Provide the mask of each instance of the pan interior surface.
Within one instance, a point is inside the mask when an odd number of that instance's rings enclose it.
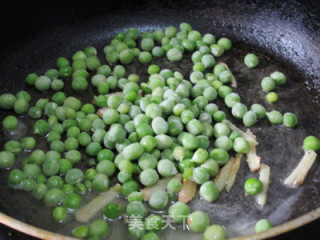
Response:
[[[245,196],[243,186],[246,179],[258,175],[250,172],[243,157],[236,183],[230,193],[223,192],[215,203],[206,203],[197,196],[190,204],[191,210],[201,210],[207,212],[213,224],[221,224],[225,226],[230,238],[252,234],[256,221],[262,218],[267,218],[276,226],[298,217],[320,206],[320,168],[318,162],[314,165],[303,186],[296,188],[289,188],[283,185],[284,180],[297,164],[303,155],[302,142],[305,136],[315,134],[320,131],[319,100],[319,84],[320,70],[315,66],[320,66],[320,38],[312,39],[317,30],[310,34],[309,29],[283,18],[287,15],[277,15],[287,6],[279,4],[277,11],[266,4],[258,9],[249,4],[245,13],[241,13],[243,6],[229,3],[225,0],[224,5],[218,3],[206,2],[196,5],[181,6],[179,1],[173,5],[160,5],[152,1],[141,9],[130,5],[117,13],[99,14],[89,17],[79,16],[77,21],[42,30],[15,49],[11,47],[3,51],[0,59],[1,85],[1,93],[8,92],[14,93],[23,88],[25,76],[32,71],[42,75],[46,69],[55,67],[56,58],[64,56],[70,59],[75,51],[93,44],[98,50],[100,59],[104,59],[102,49],[117,32],[124,32],[129,27],[137,27],[140,32],[151,31],[171,25],[178,27],[180,22],[186,21],[202,33],[211,33],[218,37],[227,36],[234,42],[233,49],[216,60],[226,62],[238,81],[238,87],[235,91],[240,95],[243,102],[248,106],[254,103],[261,103],[269,111],[276,109],[282,112],[294,112],[299,118],[299,126],[295,129],[287,129],[282,126],[271,126],[265,118],[251,128],[259,143],[257,151],[263,162],[271,166],[272,173],[267,205],[262,208],[256,204],[254,198]],[[41,228],[70,236],[71,229],[77,226],[71,219],[67,224],[54,223],[51,214],[52,209],[45,207],[42,201],[35,201],[29,193],[10,188],[6,185],[8,172],[1,169],[0,211],[13,217]],[[276,104],[268,104],[265,100],[265,95],[260,86],[261,79],[276,70],[284,72],[287,76],[287,84],[276,90],[280,97]],[[160,67],[182,72],[187,80],[192,68],[189,54],[180,63],[170,63],[163,59],[152,61]],[[178,230],[162,232],[165,239],[202,239],[201,234],[195,234],[174,225]],[[32,135],[32,122],[26,121],[21,116],[21,128],[18,135],[8,136],[1,133],[0,146],[10,139],[19,139],[24,135]],[[125,239],[127,227],[119,221],[111,223],[110,239]],[[257,69],[248,69],[242,61],[247,52],[255,52],[261,61]],[[147,65],[141,65],[136,62],[127,67],[127,73],[137,73],[145,82],[147,79]],[[91,88],[85,97],[66,89],[67,93],[81,98],[83,102],[91,102],[94,92]],[[33,100],[47,95],[40,94],[30,87],[25,89],[32,94]],[[47,149],[46,142],[37,137],[37,148]],[[21,166],[21,161],[30,154],[24,153],[17,162],[17,167]],[[242,123],[230,117],[233,122],[243,127]],[[9,113],[1,112],[0,120]],[[223,102],[218,102],[219,106],[223,109]],[[121,197],[116,201],[125,202]],[[70,81],[65,86],[71,86]]]

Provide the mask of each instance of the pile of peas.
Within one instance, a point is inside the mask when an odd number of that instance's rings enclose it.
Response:
[[[266,96],[266,100],[271,103],[274,103],[278,101],[278,97],[277,93],[272,90],[274,90],[276,86],[281,86],[285,84],[287,80],[285,74],[281,72],[277,71],[274,72],[269,75],[271,76],[265,77],[261,80],[261,86],[264,91],[268,92],[268,94]]]
[[[56,92],[49,98],[42,98],[37,100],[34,106],[29,106],[32,97],[25,91],[20,91],[15,95],[7,93],[0,96],[0,108],[14,114],[21,116],[27,114],[34,120],[34,133],[47,141],[50,150],[46,152],[38,148],[34,137],[24,137],[21,141],[9,140],[0,154],[0,168],[10,169],[8,184],[14,188],[30,192],[35,199],[43,200],[46,205],[51,208],[54,219],[59,222],[66,222],[72,211],[80,208],[83,204],[83,197],[88,191],[105,192],[110,188],[110,178],[117,178],[116,190],[127,198],[128,202],[127,206],[111,203],[107,204],[104,210],[105,219],[96,220],[87,225],[80,225],[72,231],[73,236],[80,238],[99,239],[107,237],[109,233],[108,221],[120,219],[123,214],[142,217],[141,223],[144,227],[140,229],[129,229],[129,236],[134,239],[153,240],[160,239],[158,232],[164,225],[164,219],[159,215],[150,215],[145,205],[141,188],[155,185],[162,178],[171,177],[180,172],[185,180],[191,180],[200,185],[199,194],[204,201],[213,202],[219,198],[219,190],[212,180],[229,160],[229,155],[235,153],[247,154],[251,145],[238,133],[232,131],[223,121],[227,115],[213,102],[218,98],[222,98],[234,117],[242,121],[246,127],[253,126],[260,119],[267,117],[272,124],[281,124],[290,128],[297,126],[298,118],[292,113],[282,114],[275,110],[269,112],[260,104],[253,104],[249,108],[241,102],[240,96],[229,85],[233,77],[232,73],[226,66],[216,63],[215,59],[231,49],[232,43],[228,38],[220,38],[217,42],[214,35],[208,33],[203,35],[194,29],[187,23],[181,23],[179,27],[170,26],[163,30],[139,33],[136,28],[130,28],[124,33],[118,33],[103,50],[107,64],[103,65],[97,55],[97,50],[91,46],[76,52],[72,57],[72,64],[67,58],[61,57],[57,59],[57,69],[48,69],[42,77],[32,73],[27,76],[25,84],[35,87],[38,91],[45,92],[51,89]],[[168,208],[170,218],[177,224],[187,223],[190,230],[196,232],[202,232],[205,240],[222,240],[226,238],[226,232],[223,226],[215,224],[210,226],[210,220],[207,214],[201,211],[191,212],[187,204],[177,201],[177,194],[182,186],[182,181],[173,178],[168,183],[165,191],[157,191],[152,194],[148,203],[151,208],[158,211]],[[151,64],[153,58],[165,57],[171,62],[180,61],[186,52],[192,52],[193,72],[188,76]],[[71,79],[72,89],[77,92],[85,92],[90,84],[94,87],[98,95],[94,97],[94,103],[83,103],[73,96],[69,96],[62,91],[67,79]],[[134,73],[127,73],[125,65],[133,63],[136,57],[142,65],[148,64],[149,81],[140,84],[140,77]],[[1,122],[5,132],[18,132],[19,120],[15,115],[9,115]],[[263,185],[258,179],[252,178],[247,180],[244,187],[247,194],[256,195],[262,191]],[[263,89],[270,92],[273,84],[283,85],[285,76],[275,72],[267,80],[263,80]],[[310,150],[319,148],[320,144],[317,138],[310,136],[304,141],[304,147]],[[259,59],[253,54],[248,54],[243,61],[249,68],[258,67]],[[257,223],[255,231],[259,232],[271,228],[271,223],[264,219]],[[17,168],[16,158],[23,150],[31,153],[22,161],[22,169]],[[100,118],[96,111],[104,107],[103,114]],[[86,169],[79,167],[86,161]],[[117,94],[110,94],[117,90],[122,92]]]

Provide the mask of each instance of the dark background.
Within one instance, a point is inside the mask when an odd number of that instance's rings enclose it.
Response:
[[[111,1],[12,1],[1,1],[0,6],[0,32],[2,36],[0,38],[0,59],[8,53],[17,49],[19,45],[31,39],[37,34],[45,31],[51,27],[56,27],[67,22],[81,21],[103,15],[118,8],[125,8],[129,1],[118,0],[110,2]],[[287,13],[284,12],[284,18],[296,13],[289,11],[300,11],[296,9],[302,8],[302,14],[307,14],[307,20],[304,24],[309,26],[309,30],[313,29],[319,32],[320,20],[320,1],[310,1],[307,5],[306,2],[291,0],[293,1],[280,1],[288,3]],[[309,240],[318,239],[320,232],[320,220],[317,220],[305,226],[272,239],[275,240],[302,240],[300,239]],[[170,1],[135,1],[135,5],[130,2],[127,11],[139,10],[140,7],[147,5],[154,8],[188,8],[188,4],[193,1]],[[0,226],[0,239],[23,239],[28,240],[35,239],[1,225]],[[236,1],[237,4],[252,5],[256,4],[264,5],[263,1]],[[277,8],[278,1],[266,1],[269,6],[273,4]],[[209,1],[201,1],[200,5],[206,6]],[[232,1],[221,1],[227,4]],[[202,16],[194,16],[199,18]],[[3,84],[0,79],[1,86]]]

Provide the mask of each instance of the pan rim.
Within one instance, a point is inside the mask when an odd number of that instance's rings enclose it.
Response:
[[[298,228],[307,224],[319,218],[320,218],[320,207],[299,217],[272,228],[266,231],[245,236],[238,237],[234,238],[227,238],[230,240],[260,240],[281,235],[282,234]],[[44,230],[34,226],[13,218],[5,214],[0,212],[0,223],[9,227],[13,229],[34,237],[42,239],[53,240],[75,240],[75,238]]]

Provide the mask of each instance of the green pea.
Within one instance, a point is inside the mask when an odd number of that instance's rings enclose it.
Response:
[[[217,95],[217,91],[212,87],[210,87],[206,88],[203,92],[203,96],[209,101],[214,101],[216,99]],[[208,105],[207,103],[206,107]]]
[[[242,119],[248,110],[246,106],[244,104],[240,103],[235,103],[232,108],[232,114],[235,118]]]
[[[132,91],[127,91],[129,92],[126,92],[124,96],[125,100],[130,101],[128,102],[133,102],[137,99],[138,95],[136,92]]]
[[[222,136],[218,138],[217,138],[214,143],[214,146],[217,148],[221,148],[227,151],[229,151],[232,147],[233,144],[231,139],[226,136]]]
[[[28,178],[37,178],[41,172],[41,170],[39,166],[35,164],[26,164],[23,168],[23,172],[25,177]]]
[[[70,63],[68,59],[64,57],[59,57],[57,60],[57,66],[58,68],[65,67],[70,65]]]
[[[0,154],[0,168],[9,168],[14,165],[15,161],[15,157],[13,153],[8,151],[1,151]]]
[[[147,210],[143,204],[143,203],[136,201],[129,203],[126,208],[126,212],[129,217],[132,216],[140,216],[145,217],[147,214]]]
[[[231,40],[228,40],[230,39],[223,37],[225,38],[220,38],[217,43],[218,43],[218,45],[222,46],[226,52],[227,51],[230,50],[232,46],[232,44]]]
[[[244,61],[245,65],[249,68],[253,68],[257,66],[258,66],[259,62],[259,58],[254,54],[252,53],[247,54],[244,58]]]
[[[274,90],[274,89],[276,85],[274,81],[271,77],[264,77],[261,81],[261,86],[263,90],[269,92],[273,90]]]
[[[80,145],[86,147],[84,146],[88,146],[92,140],[91,139],[90,135],[88,133],[82,132],[78,135],[78,137],[77,138],[79,142]]]
[[[226,96],[224,100],[227,107],[232,108],[236,103],[240,103],[240,98],[239,94],[231,92],[232,93],[230,93]]]
[[[17,129],[18,125],[18,120],[15,116],[9,115],[11,116],[6,116],[2,122],[2,126],[5,131],[13,131]]]
[[[263,184],[259,179],[255,178],[250,178],[246,180],[244,187],[245,192],[248,194],[252,195],[256,195],[263,191]]]
[[[216,123],[213,128],[213,133],[216,138],[218,138],[222,136],[228,136],[230,132],[230,130],[227,124],[223,123]]]
[[[269,92],[266,96],[266,100],[271,103],[273,103],[277,102],[278,98],[278,97],[277,93],[273,92]]]
[[[205,230],[210,224],[210,220],[207,214],[201,211],[195,211],[188,216],[187,221],[189,227],[191,231],[196,232],[201,232]]]
[[[59,171],[59,164],[57,160],[53,159],[48,159],[46,160],[45,160],[42,167],[43,173],[47,176],[52,176],[58,173]]]
[[[172,179],[168,182],[167,187],[167,191],[170,192],[175,193],[179,192],[182,186],[182,184],[180,180],[178,179]]]
[[[215,184],[211,181],[210,181],[203,183],[200,188],[199,193],[201,198],[209,202],[213,202],[216,201],[219,196],[219,190]]]
[[[109,177],[110,177],[114,174],[115,170],[115,166],[114,163],[109,160],[104,160],[102,161],[101,161],[97,164],[96,169],[98,173],[102,173]]]
[[[124,183],[127,182],[132,179],[132,173],[128,172],[122,172],[120,171],[117,176],[117,180],[118,179],[120,183]]]
[[[267,113],[267,116],[270,123],[275,124],[282,124],[283,122],[283,118],[282,114],[278,111],[277,110],[273,110],[273,111]]]
[[[188,121],[187,128],[188,132],[194,135],[198,135],[202,132],[203,128],[203,127],[200,121],[195,119],[194,119],[189,122]]]
[[[30,94],[25,91],[19,91],[16,95],[17,100],[18,99],[21,98],[25,99],[29,104],[31,100],[31,98]]]
[[[130,193],[135,192],[138,190],[138,185],[135,181],[131,180],[127,182],[122,185],[122,193],[126,196],[128,196]]]
[[[83,225],[79,226],[72,230],[72,235],[77,238],[84,239],[88,237],[89,233],[89,228],[86,226]]]
[[[4,148],[4,150],[8,151],[14,154],[15,156],[21,153],[22,151],[22,147],[20,142],[13,140],[9,140],[11,141],[6,142]]]
[[[36,140],[32,137],[25,137],[21,139],[21,145],[23,149],[28,151],[33,150],[36,146]]]
[[[200,167],[196,167],[198,168],[194,168],[193,171],[192,175],[193,181],[197,183],[198,184],[202,184],[209,180],[210,175],[208,169]]]
[[[283,115],[283,122],[284,126],[291,128],[294,128],[298,123],[298,119],[296,115],[292,113],[288,112]]]
[[[157,169],[160,175],[164,177],[170,177],[174,175],[177,171],[175,166],[173,162],[167,159],[163,159],[159,161],[157,165]]]
[[[222,72],[218,75],[220,81],[223,83],[230,83],[233,77],[232,73],[228,70],[226,70]]]
[[[32,192],[32,194],[34,198],[38,200],[42,199],[47,190],[47,188],[46,184],[42,183],[38,183],[33,187]]]
[[[68,170],[68,171],[65,177],[65,181],[69,184],[74,184],[79,183],[83,180],[84,176],[84,174],[81,169],[76,168],[75,168]]]
[[[151,62],[152,58],[152,56],[149,52],[143,51],[142,53],[141,51],[138,57],[139,62],[143,64],[147,64],[147,63]]]
[[[48,90],[49,90],[49,89],[51,85],[51,79],[49,77],[45,76],[41,76],[36,80],[35,84],[35,88],[40,91],[44,92]]]
[[[320,147],[320,141],[314,136],[309,136],[305,138],[303,142],[303,148],[308,151],[310,150],[317,151]]]
[[[39,76],[35,73],[32,73],[28,74],[25,81],[26,81],[26,82],[29,86],[33,86],[38,78]]]
[[[193,155],[192,160],[194,162],[198,164],[204,163],[207,159],[209,154],[208,154],[207,150],[200,148],[198,148]]]
[[[254,104],[250,107],[250,111],[254,112],[256,115],[257,119],[261,119],[265,117],[266,115],[266,109],[264,108],[265,107],[259,104]]]
[[[48,189],[55,188],[62,188],[64,184],[62,177],[58,176],[51,176],[49,179],[48,177],[47,184]]]
[[[243,123],[246,127],[250,127],[254,125],[257,121],[257,117],[255,112],[251,111],[248,111],[248,113],[247,111],[243,117]]]
[[[222,86],[218,88],[218,93],[220,97],[224,99],[228,94],[232,92],[232,88],[228,86]]]
[[[146,136],[141,139],[140,143],[143,147],[144,151],[149,152],[151,152],[156,146],[157,142],[154,137],[150,136]]]
[[[226,164],[229,160],[229,155],[227,151],[223,149],[219,148],[217,148],[213,149],[210,153],[210,157],[220,165],[220,166]]]
[[[103,220],[96,220],[92,222],[89,227],[89,235],[90,237],[94,237],[99,239],[102,238],[106,238],[108,236],[109,232],[109,227],[108,223]]]
[[[144,150],[143,146],[139,143],[132,143],[124,148],[122,153],[125,159],[129,160],[133,160],[139,158],[142,154],[144,151]]]
[[[16,98],[13,94],[5,93],[7,94],[2,94],[0,97],[0,108],[1,108],[5,110],[9,110],[13,109],[16,99]]]
[[[217,122],[222,122],[225,118],[226,120],[226,114],[222,111],[218,110],[220,111],[216,111],[213,116],[214,120]]]
[[[49,189],[43,196],[44,202],[47,206],[56,206],[61,203],[65,195],[63,191],[61,189],[55,188],[51,188],[53,189]]]
[[[14,102],[13,107],[13,108],[16,114],[21,115],[25,113],[27,113],[29,106],[28,102],[23,98],[19,98]]]
[[[17,169],[12,169],[14,170],[10,171],[8,178],[8,184],[11,186],[15,187],[20,185],[24,179],[24,174],[21,170]],[[2,155],[1,153],[3,152],[0,152],[0,156]]]
[[[190,209],[188,205],[184,203],[180,202],[177,202],[170,206],[170,207],[168,212],[171,219],[175,222],[179,224],[183,223],[187,217],[190,213]]]
[[[38,165],[41,165],[45,159],[45,153],[41,150],[37,149],[35,150],[31,153],[30,160],[31,163],[34,163]]]
[[[192,30],[192,28],[190,24],[185,22],[181,22],[183,23],[180,23],[179,28],[181,31],[188,33]]]
[[[36,107],[31,107],[28,112],[28,115],[33,119],[37,119],[41,118],[42,114],[42,110],[38,107],[34,106]]]
[[[258,233],[265,231],[272,228],[272,225],[269,220],[265,219],[262,219],[258,221],[255,226],[255,232]]]
[[[105,174],[99,173],[95,175],[92,181],[93,188],[96,190],[100,192],[103,192],[109,189],[110,183],[109,179]]]
[[[281,72],[277,71],[274,72],[270,74],[271,79],[275,82],[276,85],[281,85],[285,84],[287,79],[286,78],[285,74]]]
[[[72,209],[76,209],[80,207],[83,201],[83,198],[79,195],[75,193],[68,193],[70,194],[66,194],[65,198],[63,200],[63,206],[65,206],[67,208]]]
[[[234,141],[233,146],[233,148],[235,152],[244,154],[249,152],[250,148],[250,145],[248,141],[241,137],[237,137]]]
[[[141,192],[133,192],[131,193],[130,193],[128,197],[128,201],[131,202],[137,201],[142,202],[144,200],[143,197],[143,193]]]
[[[67,209],[61,206],[57,206],[59,207],[55,207],[52,214],[55,220],[59,222],[62,222],[67,218],[68,214]]]
[[[85,91],[87,89],[88,85],[88,81],[84,78],[80,77],[77,77],[73,79],[72,84],[72,89],[75,91]]]
[[[145,170],[141,172],[139,178],[140,178],[140,182],[145,186],[151,186],[155,184],[159,179],[159,176],[157,172],[153,169],[145,169]]]
[[[75,186],[75,193],[82,195],[85,195],[87,193],[88,189],[86,185],[82,183],[76,183]],[[90,189],[92,189],[92,185],[91,181],[89,185]],[[87,185],[87,180],[86,183]]]
[[[168,202],[168,196],[166,192],[164,191],[157,191],[153,192],[149,200],[149,204],[153,209],[160,210],[164,209],[167,206]]]
[[[213,88],[214,87],[217,91],[223,86],[223,83],[220,81],[216,79],[214,80],[213,80],[211,84]],[[233,92],[231,91],[227,93]],[[221,94],[220,92],[219,97]]]
[[[51,83],[51,86],[52,90],[57,91],[59,91],[63,89],[64,87],[64,82],[62,80],[58,79],[54,79]]]
[[[39,120],[35,123],[33,128],[34,130],[34,134],[37,134],[41,136],[46,136],[44,135],[48,134],[49,130],[49,124],[44,120],[41,119]]]
[[[221,45],[217,44],[212,44],[210,47],[211,52],[213,56],[218,57],[222,56],[224,52],[224,49]]]
[[[201,167],[207,169],[209,173],[210,176],[215,176],[217,175],[219,171],[219,167],[218,162],[212,159],[209,159],[204,162],[204,163],[200,165]]]
[[[226,231],[223,226],[218,225],[214,224],[216,225],[212,225],[208,227],[207,227],[204,233],[204,240],[225,240],[227,237]]]
[[[114,220],[118,218],[119,218],[120,214],[121,214],[121,210],[119,205],[114,203],[110,203],[106,205],[104,209],[104,215],[109,219]]]
[[[103,149],[102,151],[101,149],[97,155],[97,158],[100,163],[100,161],[107,160],[112,161],[114,158],[114,154],[111,150],[107,149]]]

